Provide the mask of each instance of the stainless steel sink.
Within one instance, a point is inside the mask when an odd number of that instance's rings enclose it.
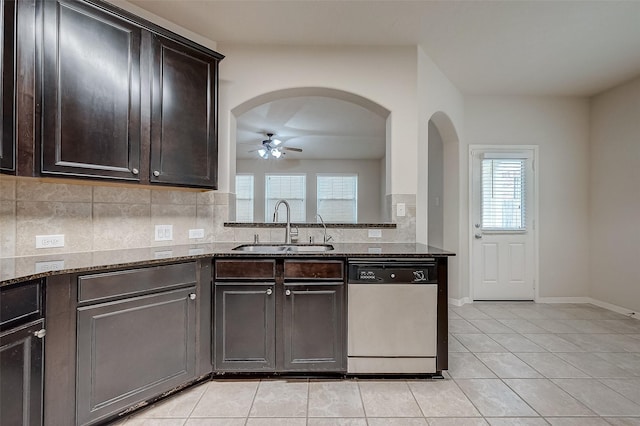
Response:
[[[334,250],[333,245],[329,244],[244,244],[231,249],[235,251],[259,253],[275,253],[298,252],[312,253],[315,252],[324,252]]]

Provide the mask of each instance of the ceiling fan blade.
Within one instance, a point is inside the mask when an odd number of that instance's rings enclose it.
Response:
[[[304,150],[300,148],[290,147],[284,147],[281,149],[292,151],[298,152],[302,152]]]

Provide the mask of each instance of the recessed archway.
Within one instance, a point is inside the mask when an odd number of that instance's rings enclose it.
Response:
[[[449,116],[441,110],[431,116],[429,120],[428,147],[429,164],[428,181],[428,211],[427,215],[428,225],[428,241],[430,245],[434,245],[456,253],[460,253],[460,181],[459,140],[457,132]],[[459,262],[458,257],[450,258],[449,273],[449,296],[453,298],[459,298],[461,290],[459,283]]]
[[[253,173],[255,177],[256,202],[254,206],[254,217],[259,217],[265,173],[308,173],[307,188],[308,203],[307,220],[313,217],[315,202],[315,187],[312,183],[317,173],[340,173],[349,170],[362,176],[358,184],[358,222],[382,222],[384,218],[386,194],[389,185],[387,175],[390,146],[388,127],[390,111],[369,99],[346,91],[319,87],[301,87],[284,89],[258,95],[233,108],[231,112],[231,161],[235,167],[231,172],[230,191],[235,194],[235,183],[233,177],[236,173]],[[266,133],[273,133],[284,142],[281,146],[294,148],[297,152],[286,152],[279,161],[259,161],[256,153]],[[233,207],[230,212],[230,220],[234,218]]]

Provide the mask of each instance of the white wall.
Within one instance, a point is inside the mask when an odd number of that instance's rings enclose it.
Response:
[[[382,178],[380,165],[382,160],[279,160],[275,161],[255,160],[237,160],[236,173],[254,173],[254,182],[256,202],[254,212],[254,221],[259,222],[264,221],[264,203],[265,173],[306,173],[307,218],[307,222],[316,222],[315,216],[316,210],[316,180],[315,175],[319,173],[354,173],[358,175],[358,222],[365,223],[377,223],[382,222],[381,199],[385,198],[380,191]]]
[[[536,166],[539,182],[539,223],[539,297],[585,297],[589,294],[588,253],[589,236],[588,213],[589,102],[585,98],[549,97],[469,96],[465,99],[465,126],[466,144],[539,145],[539,162]],[[468,166],[464,166],[464,180],[468,182]],[[468,224],[468,208],[464,207],[465,223]],[[463,150],[468,153],[468,146]]]
[[[220,190],[229,191],[235,160],[234,146],[230,146],[235,125],[232,110],[257,96],[284,89],[302,87],[321,87],[346,91],[369,99],[390,111],[390,150],[387,154],[387,172],[391,177],[391,187],[387,187],[387,193],[415,194],[417,190],[417,162],[415,154],[417,145],[417,60],[415,47],[385,47],[243,46],[218,43],[218,51],[227,56],[220,64],[219,134],[220,156]]]
[[[422,49],[418,46],[418,70],[419,134],[417,155],[418,161],[418,190],[416,204],[416,237],[418,242],[425,243],[429,242],[428,229],[428,138],[428,122],[433,119],[443,140],[443,157],[444,161],[443,182],[444,195],[443,216],[443,248],[455,252],[457,256],[449,258],[449,297],[459,299],[463,297],[462,285],[468,281],[468,256],[466,247],[462,242],[461,208],[464,208],[464,181],[460,179],[460,169],[464,169],[466,157],[460,150],[460,142],[463,138],[464,124],[464,97]]]
[[[589,205],[590,221],[590,263],[589,272],[592,298],[637,312],[640,310],[640,88],[640,77],[592,98],[590,120],[590,201]]]
[[[428,238],[430,246],[443,247],[444,215],[443,203],[444,199],[444,158],[443,141],[437,128],[433,122],[429,120],[428,129],[428,211]]]

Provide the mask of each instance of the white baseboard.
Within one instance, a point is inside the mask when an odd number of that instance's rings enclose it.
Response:
[[[538,303],[549,303],[551,304],[556,303],[579,304],[592,303],[592,299],[588,297],[540,297],[535,301]]]
[[[640,313],[636,312],[631,309],[624,308],[616,305],[605,302],[590,298],[590,303],[603,308],[616,312],[635,319],[640,319],[639,317]],[[630,315],[630,314],[635,312],[635,315]]]
[[[460,307],[461,306],[465,304],[472,303],[472,301],[469,297],[465,297],[460,299],[449,298],[449,304]]]

